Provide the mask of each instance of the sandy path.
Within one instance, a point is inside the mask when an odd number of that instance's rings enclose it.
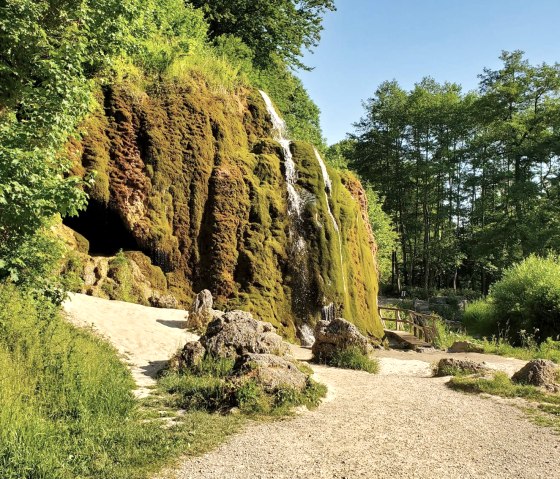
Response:
[[[313,365],[317,378],[329,386],[329,396],[318,409],[287,420],[268,423],[253,423],[215,450],[203,456],[183,461],[179,468],[160,477],[180,479],[195,478],[259,479],[336,478],[536,478],[560,479],[560,438],[550,430],[533,425],[521,411],[506,402],[458,393],[445,387],[446,378],[430,378],[430,363],[448,354],[439,352],[423,353],[380,351],[381,372],[377,375]],[[157,309],[73,294],[64,306],[72,321],[79,325],[91,325],[110,340],[128,359],[136,380],[144,387],[153,384],[152,374],[188,339],[195,338],[181,329],[186,311]],[[468,354],[469,358],[481,361],[510,373],[518,369],[524,362],[495,356]],[[294,347],[294,354],[302,359],[309,358],[309,350]]]
[[[184,462],[178,471],[164,476],[171,478],[285,479],[334,478],[560,478],[560,439],[549,430],[533,425],[518,409],[494,401],[451,391],[444,384],[447,379],[422,377],[429,373],[429,364],[424,361],[381,358],[382,372],[378,375],[315,366],[318,378],[328,385],[334,397],[324,403],[316,410],[286,421],[252,425],[213,452]]]
[[[196,336],[184,330],[186,311],[182,310],[154,308],[118,301],[110,301],[81,294],[71,294],[69,299],[64,303],[64,309],[72,322],[79,326],[90,326],[113,344],[122,355],[131,368],[132,374],[139,387],[137,394],[144,397],[147,393],[146,388],[155,384],[154,376],[166,363],[173,354],[189,340],[195,340]]]

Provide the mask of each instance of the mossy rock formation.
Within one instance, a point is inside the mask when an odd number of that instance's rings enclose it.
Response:
[[[99,94],[99,109],[86,121],[82,142],[71,146],[77,157],[76,172],[83,175],[96,170],[89,207],[81,216],[64,222],[89,240],[90,254],[114,255],[119,249],[142,251],[165,273],[167,288],[179,301],[188,304],[199,290],[210,289],[219,309],[245,309],[278,328],[283,335],[295,339],[299,324],[316,324],[323,305],[333,302],[341,307],[340,313],[367,334],[380,338],[382,331],[377,312],[377,273],[375,263],[375,245],[367,217],[365,196],[360,184],[351,174],[329,170],[333,185],[327,197],[319,164],[310,145],[298,142],[291,144],[299,175],[297,187],[306,200],[299,230],[306,243],[305,253],[296,258],[291,240],[282,149],[271,137],[271,122],[259,92],[240,88],[235,94],[213,91],[202,78],[194,77],[181,83],[163,82],[141,92],[135,85],[122,84],[106,87]],[[340,240],[328,213],[327,200],[339,227]]]

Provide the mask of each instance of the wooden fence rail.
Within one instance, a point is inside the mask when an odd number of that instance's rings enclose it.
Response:
[[[429,343],[433,342],[436,333],[435,324],[437,317],[433,315],[425,314],[411,310],[388,307],[378,307],[379,315],[383,325],[384,329],[389,329],[386,322],[391,322],[395,323],[395,331],[410,331],[416,338],[421,339]],[[385,312],[392,312],[393,318],[383,314]]]

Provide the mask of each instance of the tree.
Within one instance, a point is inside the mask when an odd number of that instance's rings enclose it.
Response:
[[[504,52],[501,57],[504,66],[496,71],[484,69],[478,93],[463,94],[459,85],[439,84],[429,78],[424,79],[409,92],[402,90],[396,82],[384,82],[365,104],[365,116],[357,123],[351,149],[344,151],[350,164],[385,197],[384,209],[391,215],[401,238],[399,266],[405,284],[425,288],[460,285],[480,288],[483,294],[510,264],[546,249],[557,251],[560,246],[559,200],[560,150],[560,65],[531,66],[523,57],[522,52]]]
[[[89,79],[103,68],[109,57],[125,47],[135,3],[131,1],[107,0],[87,2],[79,0],[6,0],[0,9],[0,278],[9,276],[14,280],[33,281],[32,275],[42,276],[43,271],[31,265],[38,264],[53,250],[38,234],[54,214],[74,214],[84,204],[85,196],[79,187],[81,181],[68,175],[70,164],[62,152],[62,147],[91,106]]]
[[[318,44],[322,27],[323,16],[325,12],[335,10],[334,0],[190,0],[193,5],[203,9],[210,25],[210,32],[212,39],[224,35],[232,35],[239,38],[253,50],[256,66],[264,68],[278,59],[292,67],[304,67],[300,60],[304,49],[310,49]]]

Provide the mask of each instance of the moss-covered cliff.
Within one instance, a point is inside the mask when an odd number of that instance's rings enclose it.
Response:
[[[76,170],[82,174],[93,170],[97,171],[88,209],[78,218],[65,221],[90,241],[90,254],[114,255],[119,249],[143,251],[165,274],[168,290],[181,301],[187,302],[201,289],[210,288],[220,307],[245,309],[274,324],[288,337],[296,337],[298,325],[316,322],[323,305],[334,302],[343,308],[343,316],[371,335],[380,337],[381,329],[377,313],[377,276],[374,258],[375,247],[367,220],[363,192],[356,178],[328,169],[332,182],[330,197],[326,195],[322,173],[312,146],[295,141],[291,146],[299,177],[297,187],[306,201],[299,226],[306,245],[303,252],[292,246],[281,146],[271,138],[271,123],[263,100],[257,91],[240,90],[234,95],[212,90],[202,78],[192,77],[188,82],[159,84],[145,92],[128,84],[112,85],[99,93],[100,109],[85,123],[83,140],[76,147],[78,162]],[[328,213],[327,200],[339,227],[341,240]]]

